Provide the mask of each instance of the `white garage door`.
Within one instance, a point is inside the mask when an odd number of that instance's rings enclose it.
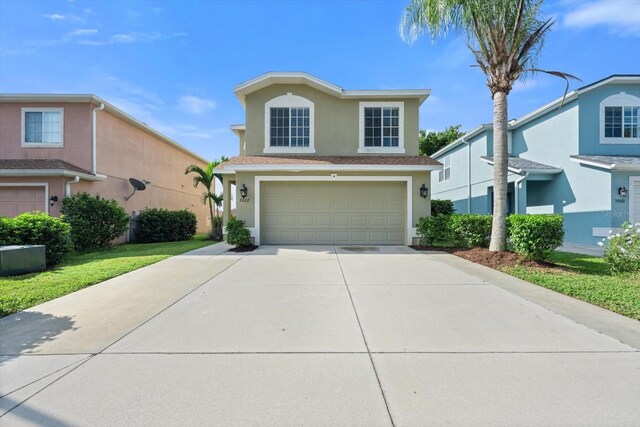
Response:
[[[406,183],[399,182],[263,182],[261,187],[261,243],[266,244],[375,244],[400,245],[404,244],[406,213]]]
[[[636,177],[630,177],[630,187],[629,191],[630,195],[630,222],[634,224],[636,223],[640,223],[640,176]]]
[[[22,213],[36,210],[42,212],[46,212],[45,199],[45,186],[0,186],[0,216],[14,217]]]

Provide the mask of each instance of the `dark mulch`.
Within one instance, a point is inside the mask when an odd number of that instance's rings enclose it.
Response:
[[[233,248],[229,249],[229,252],[236,252],[241,253],[246,252],[250,252],[259,247],[254,245],[253,245],[250,245],[246,246],[237,246]]]
[[[417,246],[411,246],[413,249],[421,251],[441,251],[450,253],[473,262],[480,264],[499,270],[503,267],[507,267],[522,266],[539,268],[544,269],[558,269],[559,267],[551,263],[524,259],[522,256],[516,253],[507,251],[503,252],[493,252],[486,248],[479,247],[473,248],[449,247]]]

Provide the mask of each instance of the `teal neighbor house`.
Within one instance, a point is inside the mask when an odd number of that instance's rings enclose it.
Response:
[[[558,213],[564,215],[565,243],[579,245],[594,245],[612,230],[619,229],[624,222],[640,223],[640,75],[613,75],[569,93],[564,100],[559,99],[509,123],[508,132],[509,167],[508,184],[508,213]],[[445,166],[439,174],[432,174],[433,199],[452,199],[458,213],[492,213],[493,181],[492,125],[481,125],[431,156]]]

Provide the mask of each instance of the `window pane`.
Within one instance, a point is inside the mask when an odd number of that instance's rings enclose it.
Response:
[[[278,147],[289,146],[289,118],[290,112],[288,108],[270,108],[271,118],[271,129],[270,146]]]

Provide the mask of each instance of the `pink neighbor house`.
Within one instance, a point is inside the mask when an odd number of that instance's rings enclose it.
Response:
[[[185,169],[190,163],[205,167],[207,160],[94,95],[78,95],[0,94],[0,216],[14,216],[24,212],[38,210],[56,216],[60,214],[61,202],[65,196],[83,191],[117,200],[129,214],[150,207],[171,209],[188,209],[197,214],[199,232],[209,230],[208,208],[199,200],[203,190],[192,186],[192,177],[184,174]],[[128,178],[149,182],[146,189],[125,200],[134,190]]]

